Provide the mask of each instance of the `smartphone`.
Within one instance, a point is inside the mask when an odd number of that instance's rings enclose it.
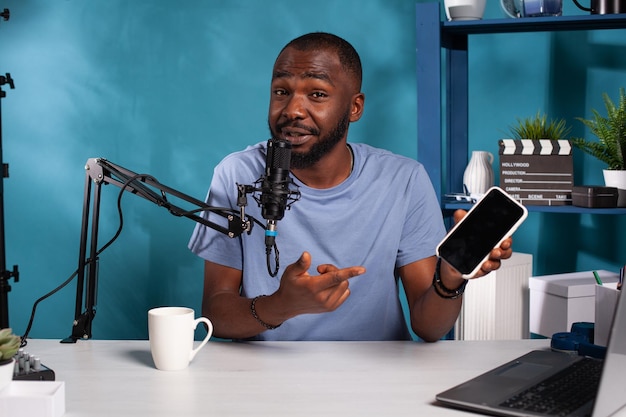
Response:
[[[488,259],[490,251],[498,246],[517,229],[527,216],[527,209],[521,204],[515,200],[499,187],[492,187],[485,194],[468,212],[465,217],[452,228],[437,247],[436,254],[462,274],[463,278],[471,278],[477,273],[483,263]]]

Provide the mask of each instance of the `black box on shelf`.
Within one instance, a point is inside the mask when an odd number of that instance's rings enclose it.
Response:
[[[590,208],[614,208],[617,206],[618,194],[618,189],[614,187],[596,186],[574,186],[572,190],[572,203],[574,206]]]
[[[560,206],[572,204],[573,170],[573,159],[571,141],[565,140],[501,139],[499,143],[500,187],[524,205]]]

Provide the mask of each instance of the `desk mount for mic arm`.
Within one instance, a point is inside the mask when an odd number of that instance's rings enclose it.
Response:
[[[12,277],[14,282],[18,282],[19,278],[18,266],[14,265],[12,271],[6,269],[5,225],[4,210],[4,179],[9,177],[9,164],[3,163],[2,132],[2,119],[0,110],[0,329],[9,327],[8,293],[11,289],[9,281]],[[6,97],[6,93],[1,87],[6,84],[12,89],[16,88],[9,72],[5,76],[0,74],[0,100]],[[4,9],[4,14],[0,14],[6,20],[8,20],[9,13],[8,9]]]
[[[78,264],[75,315],[71,336],[61,342],[66,343],[74,343],[79,339],[89,339],[92,335],[92,322],[95,316],[97,280],[98,244],[98,235],[101,189],[102,185],[112,184],[120,189],[137,195],[159,206],[165,207],[171,214],[180,217],[186,217],[220,232],[232,238],[237,237],[245,232],[250,233],[253,225],[253,218],[245,215],[246,192],[250,192],[250,187],[238,186],[238,195],[239,212],[231,209],[212,207],[203,202],[160,183],[149,175],[136,173],[101,158],[89,158],[85,167],[86,172]],[[227,227],[212,222],[194,213],[208,211],[226,218]],[[198,207],[193,210],[187,210],[172,204],[167,198],[168,194]],[[93,212],[90,214],[90,205],[93,193]],[[87,257],[87,243],[90,236],[89,257]],[[85,299],[85,310],[82,311],[83,295]],[[91,233],[88,232],[91,222]]]

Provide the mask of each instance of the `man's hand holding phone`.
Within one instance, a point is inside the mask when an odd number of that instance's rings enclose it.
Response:
[[[476,205],[463,216],[463,211],[458,211],[455,215],[456,224],[437,247],[437,255],[443,259],[446,263],[460,273],[462,277],[467,279],[482,275],[498,268],[501,259],[505,259],[511,256],[512,234],[527,217],[527,209],[498,187],[492,187]],[[488,261],[494,263],[486,268],[480,273],[483,264]]]

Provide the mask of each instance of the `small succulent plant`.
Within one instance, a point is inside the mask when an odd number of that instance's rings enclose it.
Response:
[[[21,344],[21,340],[19,336],[13,334],[11,328],[5,328],[0,330],[0,364],[9,361],[16,354],[19,349]]]

